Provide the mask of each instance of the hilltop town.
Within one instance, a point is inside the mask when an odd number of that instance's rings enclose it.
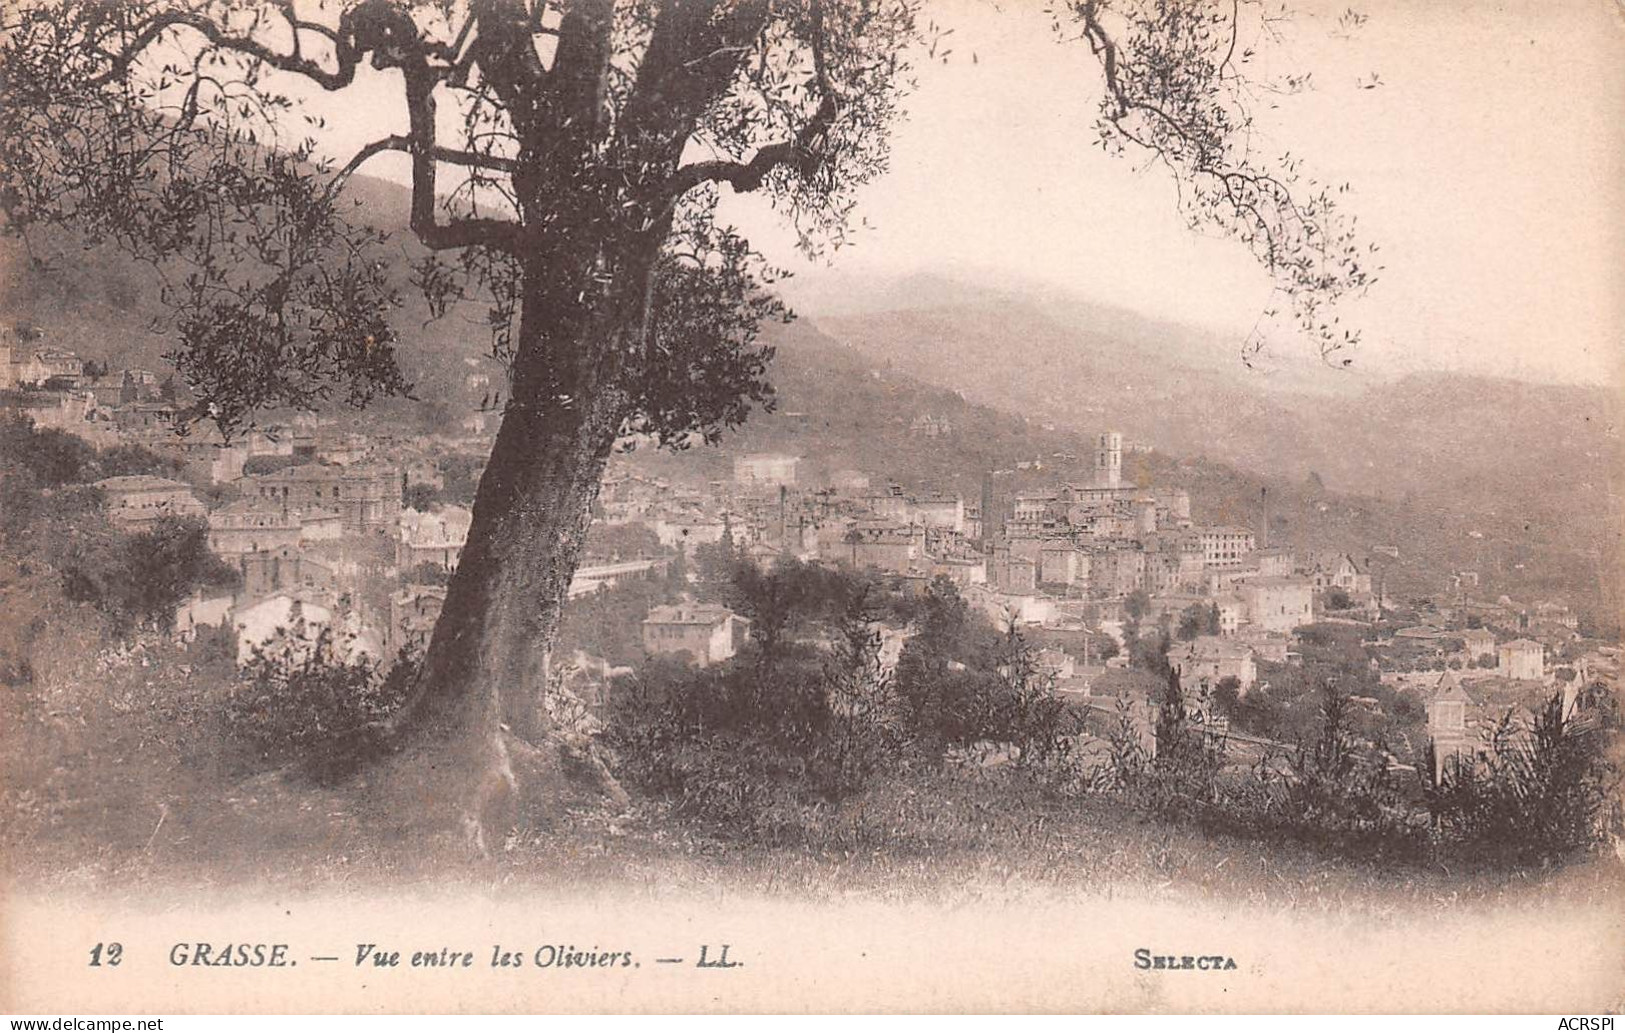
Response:
[[[906,470],[841,468],[797,454],[731,453],[726,478],[696,479],[692,463],[657,474],[632,459],[614,462],[601,487],[585,558],[570,587],[571,600],[618,627],[573,637],[568,618],[557,661],[577,696],[597,703],[649,658],[668,657],[703,667],[728,662],[748,641],[750,621],[715,592],[718,554],[767,572],[792,564],[850,572],[906,599],[945,582],[991,626],[1026,636],[1058,695],[1084,711],[1130,697],[1148,709],[1158,689],[1142,670],[1170,666],[1192,699],[1216,699],[1214,717],[1269,741],[1288,738],[1291,724],[1267,716],[1269,699],[1293,688],[1305,655],[1322,656],[1329,635],[1351,648],[1360,668],[1348,689],[1379,720],[1396,763],[1417,762],[1425,742],[1464,752],[1509,707],[1531,714],[1551,692],[1618,680],[1618,644],[1587,637],[1564,600],[1484,598],[1476,571],[1456,571],[1426,599],[1396,598],[1386,579],[1405,542],[1372,550],[1309,548],[1273,538],[1268,491],[1261,491],[1254,511],[1222,524],[1192,519],[1206,500],[1170,483],[1134,484],[1124,462],[1147,449],[1108,429],[1086,439],[1093,451],[1027,460],[983,472],[979,493],[921,483]],[[96,480],[108,521],[130,535],[172,519],[206,525],[208,550],[235,575],[228,586],[200,585],[155,624],[183,641],[209,628],[229,635],[240,662],[290,635],[333,635],[347,653],[385,660],[423,647],[431,633],[470,526],[474,490],[494,431],[482,412],[433,433],[360,433],[332,417],[301,413],[226,442],[205,421],[178,435],[174,420],[182,404],[171,381],[145,369],[110,370],[95,360],[14,335],[0,346],[0,406],[6,419],[74,437],[96,451],[136,448],[153,457],[150,471]],[[951,446],[959,430],[946,414],[906,414],[908,436],[926,446]],[[488,389],[488,377],[470,372],[468,390]],[[912,631],[901,622],[883,629],[900,640]]]

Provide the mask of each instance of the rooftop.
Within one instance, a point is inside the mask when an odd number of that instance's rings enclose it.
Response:
[[[693,603],[652,607],[643,623],[650,624],[714,626],[733,616],[732,611],[722,605]]]
[[[169,479],[148,475],[129,475],[109,478],[95,482],[95,487],[111,492],[124,492],[166,490],[190,490],[189,485]]]
[[[1393,634],[1395,638],[1430,640],[1444,637],[1446,633],[1441,629],[1425,626],[1416,626],[1400,629]]]
[[[1460,702],[1471,705],[1477,705],[1478,700],[1464,688],[1455,672],[1447,669],[1443,673],[1434,687],[1432,702]]]
[[[1309,588],[1310,584],[1306,579],[1293,577],[1258,577],[1247,582],[1247,587],[1254,588]]]
[[[1208,636],[1204,635],[1197,638],[1175,652],[1202,659],[1214,660],[1227,659],[1240,660],[1249,657],[1252,653],[1252,648],[1235,640],[1218,636]]]

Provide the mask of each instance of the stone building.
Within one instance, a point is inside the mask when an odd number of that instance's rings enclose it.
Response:
[[[401,482],[399,469],[389,464],[366,464],[347,466],[319,463],[305,463],[242,479],[239,483],[243,496],[279,503],[289,510],[327,508],[339,510],[345,533],[376,531],[395,533],[401,511]]]
[[[205,509],[187,484],[146,474],[108,478],[94,484],[103,492],[109,519],[119,526],[141,528],[151,525],[163,517],[204,517]]]
[[[642,623],[642,637],[645,650],[652,655],[669,655],[688,654],[701,667],[721,662],[734,655],[743,644],[750,622],[722,606],[711,604],[683,603],[675,605],[654,607]]]
[[[1227,677],[1235,677],[1239,685],[1239,691],[1244,694],[1257,683],[1257,668],[1254,653],[1250,647],[1231,638],[1203,635],[1190,642],[1177,644],[1169,651],[1169,661],[1178,673],[1184,690],[1189,693],[1204,684],[1211,688]]]
[[[1242,527],[1205,527],[1197,531],[1203,553],[1205,566],[1210,569],[1240,569],[1256,545],[1256,536],[1252,530]]]
[[[249,553],[335,540],[342,536],[342,517],[336,508],[292,510],[267,500],[244,498],[234,501],[211,512],[208,517],[211,549],[222,556],[234,557]]]
[[[1254,628],[1271,634],[1289,634],[1297,627],[1313,622],[1313,588],[1306,579],[1290,578],[1257,578],[1239,586],[1238,591],[1245,603],[1247,618]]]
[[[408,646],[427,647],[446,598],[446,588],[438,586],[411,584],[392,594],[390,600],[390,619],[386,646],[392,654]]]
[[[426,564],[450,571],[456,568],[471,525],[472,514],[469,509],[458,506],[440,506],[427,513],[408,509],[402,511],[399,518],[399,537],[396,550],[396,566],[404,572]]]
[[[1500,645],[1497,651],[1499,676],[1511,679],[1539,681],[1544,679],[1544,648],[1540,643],[1527,639],[1517,639]]]
[[[1446,670],[1440,677],[1427,702],[1428,733],[1434,745],[1435,779],[1439,778],[1448,766],[1473,755],[1477,742],[1477,716],[1478,702],[1462,685],[1454,671]]]

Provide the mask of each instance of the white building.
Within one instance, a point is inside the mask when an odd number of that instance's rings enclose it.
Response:
[[[323,629],[332,629],[337,654],[346,661],[365,656],[377,658],[382,654],[382,647],[353,620],[343,621],[336,625],[333,610],[286,594],[277,594],[255,605],[238,610],[232,623],[237,637],[239,664],[248,663],[257,648],[265,648],[294,659],[307,655],[314,649]]]
[[[658,519],[652,526],[661,546],[685,552],[699,545],[719,543],[729,531],[729,526],[724,520],[705,517]]]
[[[1203,553],[1204,563],[1208,569],[1236,569],[1241,567],[1248,556],[1255,549],[1256,541],[1254,532],[1244,527],[1211,527],[1199,529],[1198,534]]]
[[[471,526],[472,514],[468,508],[457,506],[437,506],[428,513],[404,508],[399,515],[399,535],[396,551],[396,566],[404,573],[426,563],[450,571],[457,566]]]
[[[285,644],[293,654],[298,655],[312,649],[322,629],[330,626],[333,616],[332,611],[316,604],[303,602],[288,595],[279,594],[237,612],[233,624],[238,644],[238,663],[248,663],[257,648],[270,647],[274,644]]]
[[[1526,639],[1518,639],[1502,644],[1497,651],[1499,675],[1514,680],[1544,680],[1544,648],[1540,643]]]
[[[193,640],[202,627],[222,627],[229,623],[234,601],[230,594],[205,596],[201,589],[177,607],[173,623],[173,633],[178,640],[187,641]]]
[[[747,487],[778,486],[794,486],[797,481],[797,469],[801,461],[799,457],[774,454],[753,454],[734,458],[734,480],[737,485]]]
[[[720,605],[685,603],[675,605],[654,607],[642,623],[642,636],[645,650],[652,655],[689,654],[700,667],[722,662],[734,655],[743,643],[750,622]]]
[[[1289,634],[1297,627],[1313,622],[1313,587],[1307,579],[1289,578],[1257,578],[1240,586],[1238,591],[1244,603],[1248,620],[1255,629],[1277,634]]]

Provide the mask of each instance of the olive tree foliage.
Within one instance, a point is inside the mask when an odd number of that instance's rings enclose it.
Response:
[[[434,315],[461,304],[482,305],[507,376],[500,429],[475,498],[473,525],[413,695],[401,727],[457,725],[499,753],[498,724],[534,740],[550,645],[609,453],[635,433],[675,448],[718,436],[770,399],[762,324],[788,315],[770,291],[776,273],[716,212],[724,192],[764,194],[811,254],[843,243],[857,188],[886,171],[888,136],[922,62],[948,58],[947,31],[932,23],[925,0],[18,0],[0,15],[0,204],[11,232],[64,223],[155,265],[174,320],[172,359],[196,402],[188,415],[236,432],[265,410],[410,393],[397,359],[404,291],[421,290]],[[1096,56],[1103,83],[1101,141],[1149,154],[1172,170],[1191,220],[1237,235],[1276,276],[1306,330],[1333,351],[1325,303],[1368,282],[1329,193],[1298,188],[1295,162],[1259,163],[1251,151],[1245,67],[1274,17],[1251,1],[1089,0],[1054,7],[1056,31]],[[344,184],[375,157],[405,154],[412,183],[402,223],[412,248],[359,216]],[[322,158],[323,123],[298,97],[321,91],[355,124],[380,122],[379,134],[346,158]],[[391,90],[391,111],[376,111],[379,83]],[[363,79],[366,102],[341,106]]]
[[[558,219],[563,198],[595,198],[594,234],[616,221],[663,238],[660,271],[648,293],[640,353],[623,357],[629,426],[676,444],[698,429],[711,439],[765,398],[768,349],[751,347],[760,320],[783,314],[761,288],[766,275],[745,240],[714,222],[716,187],[769,192],[811,250],[842,239],[855,188],[885,169],[887,129],[913,80],[911,61],[948,54],[941,30],[922,19],[920,0],[425,0],[36,0],[7,14],[0,58],[0,194],[11,230],[65,221],[163,267],[176,317],[174,361],[206,414],[230,431],[272,406],[311,407],[339,389],[352,405],[410,390],[396,364],[391,312],[401,304],[378,230],[353,223],[339,188],[375,155],[393,151],[412,155],[411,231],[431,252],[409,276],[436,312],[477,291],[489,304],[495,352],[510,359],[524,272],[516,258],[536,242],[526,230]],[[1308,76],[1269,84],[1245,73],[1279,17],[1253,1],[1089,0],[1052,6],[1056,32],[1086,44],[1102,66],[1099,144],[1116,153],[1132,147],[1168,166],[1193,229],[1218,228],[1239,237],[1274,275],[1301,322],[1328,356],[1357,338],[1324,313],[1328,302],[1369,285],[1376,270],[1325,186],[1299,183],[1299,158],[1254,154],[1252,104],[1260,92],[1302,88]],[[397,71],[409,132],[380,136],[340,167],[314,158],[321,120],[302,113],[288,89],[290,75],[341,94],[364,64]],[[678,132],[656,132],[657,115],[677,115]],[[458,252],[451,268],[434,255]]]
[[[1362,293],[1377,279],[1377,245],[1359,240],[1355,216],[1346,216],[1338,205],[1349,184],[1329,185],[1305,175],[1303,160],[1289,151],[1269,152],[1256,128],[1255,109],[1267,99],[1309,88],[1311,71],[1272,79],[1250,73],[1264,44],[1277,39],[1287,8],[1246,0],[1114,2],[1110,0],[1075,0],[1053,8],[1056,31],[1086,44],[1102,66],[1104,83],[1097,122],[1098,144],[1110,153],[1141,152],[1166,167],[1179,190],[1179,207],[1193,232],[1217,232],[1239,239],[1272,276],[1290,319],[1328,361],[1349,365],[1360,334],[1330,310],[1337,299]],[[1339,31],[1346,36],[1366,20],[1350,8],[1339,20]],[[1243,358],[1251,359],[1266,343],[1257,328],[1243,345]]]
[[[326,196],[307,145],[279,151],[264,127],[291,114],[291,100],[258,88],[262,78],[250,64],[207,49],[139,74],[141,7],[108,3],[25,7],[8,13],[0,59],[0,190],[9,228],[24,235],[42,224],[71,224],[93,242],[110,242],[165,274],[164,298],[173,308],[178,345],[170,357],[203,404],[190,416],[211,415],[230,431],[256,410],[286,405],[309,407],[342,387],[355,404],[407,389],[396,364],[388,313],[400,303],[377,251],[382,234],[347,222],[336,198]],[[192,80],[177,103],[159,103],[183,74]]]
[[[680,188],[659,143],[607,125],[631,98],[639,57],[655,46],[656,4],[615,7],[611,25],[582,25],[596,5],[579,2],[568,13],[543,4],[316,4],[119,0],[46,0],[10,14],[1,51],[0,191],[10,231],[62,222],[158,267],[174,319],[172,359],[198,401],[187,417],[211,419],[229,434],[270,408],[315,406],[338,392],[352,405],[411,390],[397,365],[394,314],[403,304],[386,232],[357,221],[341,190],[347,177],[386,150],[414,155],[410,231],[429,252],[407,274],[437,315],[466,295],[487,301],[495,355],[511,362],[525,276],[523,256],[543,243],[525,227],[553,222],[551,182],[516,190],[515,179],[564,176],[573,200],[591,199],[594,211],[572,213],[598,234],[613,220],[663,239],[636,353],[616,356],[628,431],[645,431],[680,447],[694,430],[711,440],[771,393],[762,377],[771,351],[753,346],[759,322],[785,313],[760,282],[768,275],[744,239],[711,221],[716,192],[695,188],[727,173],[719,168]],[[375,69],[399,69],[410,133],[381,137],[341,166],[316,157],[322,121],[304,112],[293,95],[290,74],[337,93],[352,85],[364,59]],[[825,182],[784,191],[786,203],[806,218],[827,214],[835,178],[858,183],[876,166],[876,145],[828,145]],[[720,108],[689,130],[737,148],[748,139],[747,100],[730,116]],[[854,124],[879,118],[870,94],[862,91],[842,129],[873,141]],[[441,105],[461,113],[461,150],[442,145]],[[563,79],[597,78],[594,98],[570,98]],[[774,109],[793,112],[801,87],[781,82]],[[711,64],[737,58],[718,24]],[[593,36],[612,53],[575,54]],[[579,123],[591,108],[605,124],[588,132]],[[695,35],[691,9],[671,32]],[[541,62],[544,39],[555,40],[551,67]],[[789,49],[802,19],[775,42]],[[851,87],[861,91],[865,69],[856,69]]]

